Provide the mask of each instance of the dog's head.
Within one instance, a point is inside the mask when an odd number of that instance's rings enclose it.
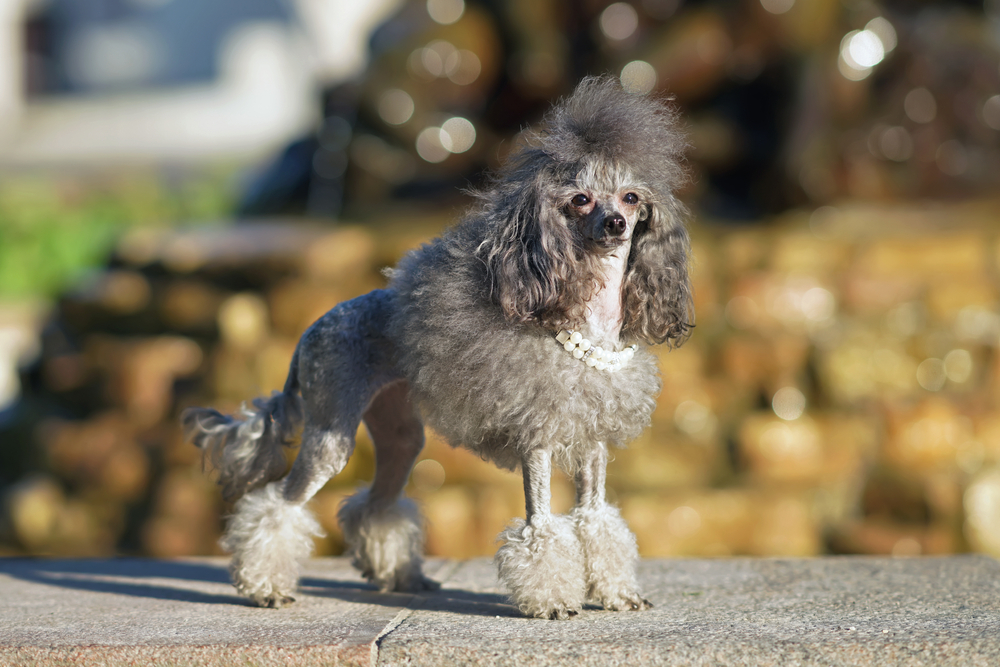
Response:
[[[638,223],[647,219],[650,213],[649,202],[652,196],[646,186],[626,172],[622,172],[598,160],[592,160],[561,188],[553,192],[548,204],[563,214],[567,228],[580,236],[585,252],[596,255],[610,253],[630,244]]]
[[[553,108],[541,127],[496,175],[492,188],[478,194],[483,203],[480,213],[487,226],[478,252],[487,264],[492,293],[509,320],[535,323],[553,330],[578,327],[586,318],[588,301],[603,284],[600,256],[628,247],[628,266],[622,290],[622,335],[630,339],[677,345],[685,340],[694,321],[687,267],[689,244],[683,221],[686,212],[673,193],[684,182],[683,152],[687,145],[677,127],[676,113],[660,99],[625,92],[615,78],[586,78],[571,96]]]

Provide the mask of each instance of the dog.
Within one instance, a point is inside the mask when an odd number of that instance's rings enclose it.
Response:
[[[338,515],[354,565],[382,591],[422,591],[438,587],[422,573],[423,527],[417,506],[403,496],[404,484],[423,446],[425,422],[454,446],[463,446],[502,468],[522,471],[527,515],[505,528],[495,560],[500,580],[523,615],[552,619],[569,619],[588,601],[610,610],[640,610],[651,606],[638,590],[636,539],[604,491],[609,447],[623,447],[648,426],[661,383],[651,345],[680,346],[694,327],[685,208],[674,195],[686,178],[683,157],[686,144],[676,112],[667,100],[626,92],[614,77],[585,78],[569,97],[560,102],[475,195],[479,202],[454,228],[406,256],[389,275],[388,286],[334,307],[306,330],[295,350],[284,389],[231,417],[208,408],[190,408],[181,415],[187,435],[217,469],[224,497],[237,501],[220,544],[233,554],[230,571],[236,590],[260,606],[279,607],[292,601],[300,566],[321,529],[305,504],[349,461],[359,423],[364,421],[374,444],[377,466],[372,485],[344,501]],[[575,478],[576,504],[567,516],[550,510],[550,476],[554,464]],[[300,452],[286,477],[283,450],[302,428]]]

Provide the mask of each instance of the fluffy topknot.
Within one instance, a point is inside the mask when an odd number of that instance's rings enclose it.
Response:
[[[683,155],[688,146],[676,112],[666,99],[624,91],[617,78],[609,76],[584,78],[573,93],[558,104],[548,113],[530,143],[558,163],[577,165],[596,156],[614,164],[628,167],[633,173],[640,174],[661,200],[665,200],[685,182],[686,174],[683,164]]]

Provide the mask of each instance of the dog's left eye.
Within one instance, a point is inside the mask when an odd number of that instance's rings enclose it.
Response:
[[[624,203],[631,205],[637,204],[639,200],[638,196],[634,193],[629,193],[625,194],[623,198]]]

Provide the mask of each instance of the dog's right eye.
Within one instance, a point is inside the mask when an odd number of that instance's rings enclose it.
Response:
[[[590,201],[589,196],[582,194],[576,194],[571,200],[572,204],[577,207],[581,207],[587,205]]]

